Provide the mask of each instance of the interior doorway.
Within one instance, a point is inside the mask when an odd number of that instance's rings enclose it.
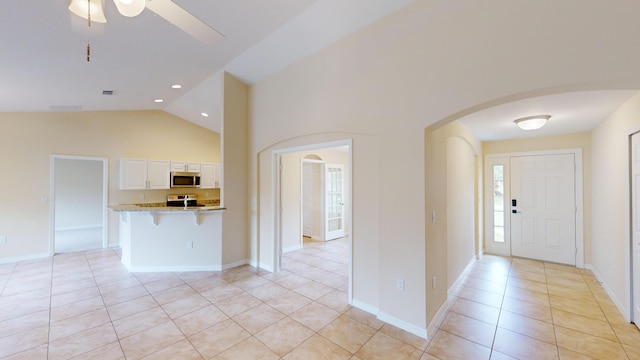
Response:
[[[58,155],[52,155],[51,162],[51,199],[50,218],[51,254],[89,250],[107,247],[108,242],[107,227],[108,159],[104,158]]]
[[[640,187],[640,133],[635,133],[630,136],[630,152],[631,212],[631,237],[630,241],[631,261],[631,302],[632,309],[631,314],[631,320],[640,328]]]
[[[283,254],[298,253],[294,255],[298,263],[303,263],[301,256],[314,254],[313,266],[319,267],[317,273],[330,270],[324,267],[338,267],[346,259],[344,275],[347,281],[350,295],[352,266],[350,254],[352,241],[349,235],[351,216],[351,140],[330,143],[311,145],[280,150],[274,153],[277,166],[275,188],[277,207],[280,211],[276,212],[276,232],[274,248],[276,252],[275,272],[283,269]],[[329,247],[318,243],[326,243],[326,215],[315,230],[308,222],[305,231],[305,217],[310,221],[314,206],[317,211],[326,212],[327,202],[326,197],[327,191],[333,188],[326,185],[327,178],[325,173],[328,163],[340,165],[342,179],[340,201],[341,228],[345,233]],[[305,202],[305,164],[321,165],[322,179],[310,193],[315,195],[315,206],[313,200]],[[313,173],[313,167],[307,167],[306,174]],[[305,245],[304,234],[317,235],[308,237]],[[313,181],[307,180],[308,185],[313,188]],[[284,261],[291,260],[293,256],[287,256]],[[305,211],[305,207],[309,207],[311,211]],[[340,256],[339,262],[334,256]],[[324,256],[327,261],[320,260]],[[322,206],[317,204],[322,200]],[[324,230],[317,230],[320,226]]]

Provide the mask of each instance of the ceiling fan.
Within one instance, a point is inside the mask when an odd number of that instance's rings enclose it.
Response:
[[[124,16],[129,17],[134,17],[140,14],[147,8],[158,15],[190,35],[208,45],[212,45],[224,37],[223,35],[175,3],[171,0],[113,0],[119,13]],[[88,20],[103,23],[107,22],[104,13],[104,0],[72,0],[68,8],[72,13]]]

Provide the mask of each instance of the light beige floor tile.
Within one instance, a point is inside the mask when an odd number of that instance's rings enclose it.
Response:
[[[45,326],[49,324],[49,310],[43,310],[37,312],[6,320],[0,322],[0,337],[8,336],[14,334],[26,331],[36,327]]]
[[[529,317],[534,319],[552,323],[552,318],[551,309],[548,304],[546,305],[542,305],[513,298],[505,297],[502,309],[510,312]]]
[[[364,324],[377,330],[379,330],[385,323],[377,318],[375,315],[369,313],[354,307],[345,313],[345,315]]]
[[[635,325],[630,323],[625,325],[616,325],[612,326],[613,330],[622,344],[623,344],[640,348],[640,329]]]
[[[341,314],[349,310],[351,307],[348,302],[348,297],[347,293],[337,290],[335,290],[327,294],[316,300],[317,302],[326,306],[336,311]]]
[[[170,320],[164,311],[160,307],[156,307],[115,321],[113,321],[113,326],[119,339],[123,339],[130,336],[164,323]]]
[[[497,325],[500,312],[498,308],[493,307],[476,302],[463,298],[458,298],[451,307],[450,311],[476,319],[490,324]]]
[[[319,335],[314,335],[282,358],[285,360],[314,360],[333,359],[338,360],[342,359],[346,360],[351,358],[352,354]]]
[[[112,321],[118,320],[125,317],[130,316],[158,307],[159,305],[151,295],[147,295],[142,297],[131,300],[120,304],[112,305],[106,308]]]
[[[562,360],[593,360],[596,359],[589,356],[574,352],[563,347],[558,347],[559,357]]]
[[[121,345],[127,359],[138,359],[163,349],[177,342],[185,339],[184,335],[179,330],[172,321],[167,321],[161,324],[130,336],[120,340]]]
[[[470,341],[444,331],[438,330],[434,335],[433,339],[426,349],[426,353],[439,359],[468,359],[481,360],[490,358],[491,349]]]
[[[376,332],[376,330],[344,315],[338,318],[319,332],[319,334],[350,352],[354,353],[368,341]]]
[[[386,324],[379,330],[383,333],[410,345],[422,350],[425,350],[428,344],[427,340],[390,324]]]
[[[640,360],[640,346],[638,347],[634,347],[627,345],[623,345],[623,347],[626,353],[630,360]]]
[[[184,298],[190,296],[194,296],[198,293],[189,286],[190,285],[185,284],[175,287],[171,288],[152,294],[155,300],[161,305],[162,305]]]
[[[493,349],[501,353],[520,359],[537,359],[541,360],[545,359],[558,359],[557,347],[548,343],[531,338],[499,327],[496,333]]]
[[[116,335],[111,324],[106,324],[101,326],[51,342],[49,344],[49,354],[48,359],[52,360],[61,359],[69,359],[102,347],[117,341]]]
[[[490,359],[493,360],[518,360],[517,358],[504,354],[494,350],[492,350]]]
[[[277,354],[253,337],[250,337],[219,354],[212,358],[215,360],[235,360],[242,359],[265,360],[276,360],[280,358]]]
[[[308,298],[292,291],[288,291],[288,292],[276,298],[266,301],[266,303],[283,313],[288,315],[296,311],[312,301]]]
[[[625,359],[626,355],[622,345],[616,342],[608,340],[576,331],[557,326],[556,331],[557,344],[559,346],[581,354],[590,356],[597,359],[601,359],[605,360],[610,359]]]
[[[337,318],[341,314],[321,304],[313,302],[290,314],[290,317],[316,332]]]
[[[48,343],[48,337],[49,329],[47,325],[33,328],[26,331],[12,334],[12,335],[0,337],[0,358],[10,355],[22,352],[29,349]]]
[[[321,297],[333,291],[334,289],[330,287],[315,281],[311,281],[292,290],[297,293],[313,300],[316,300]]]
[[[567,312],[561,310],[553,309],[552,311],[554,324],[566,328],[578,331],[591,335],[617,342],[618,339],[608,322],[594,319],[580,315]]]
[[[509,275],[510,278],[514,277],[527,280],[539,282],[546,283],[546,275],[542,272],[533,272],[520,270],[516,270],[514,269]]]
[[[146,283],[144,283],[144,287],[146,288],[148,292],[152,294],[172,288],[185,284],[184,280],[176,276],[171,277],[166,279],[162,279]]]
[[[487,305],[497,308],[500,308],[502,303],[503,297],[502,295],[489,292],[465,286],[457,296],[473,301]]]
[[[546,283],[515,277],[511,277],[508,281],[507,286],[515,287],[529,290],[546,294],[548,294],[547,285]]]
[[[84,300],[79,301],[69,305],[52,308],[51,307],[50,320],[52,323],[72,317],[105,308],[102,296],[97,296],[92,298]]]
[[[452,334],[473,342],[477,343],[485,347],[491,348],[494,339],[494,335],[496,330],[496,326],[462,315],[452,312],[450,312],[445,318],[439,329],[446,331]]]
[[[241,327],[231,320],[226,320],[188,338],[190,342],[202,356],[208,359],[219,354],[240,342],[250,337],[250,334],[243,329]]]
[[[595,300],[590,301],[567,298],[562,297],[550,296],[550,303],[552,308],[569,312],[585,316],[602,321],[608,321],[601,308]]]
[[[149,360],[155,359],[162,360],[169,360],[173,359],[186,360],[196,360],[203,359],[201,355],[198,352],[191,344],[188,340],[183,340],[166,347],[165,348],[146,356],[142,359]]]
[[[500,295],[503,295],[505,290],[505,284],[488,280],[477,278],[469,278],[464,284],[465,286],[470,287],[477,289],[486,291]]]
[[[314,334],[314,332],[296,321],[287,317],[257,334],[254,336],[259,340],[280,356],[283,356],[291,351]]]
[[[569,289],[573,289],[573,290],[586,292],[590,290],[586,283],[580,277],[580,281],[571,280],[561,277],[557,277],[549,276],[547,282],[550,285],[561,286]]]
[[[212,304],[206,307],[184,315],[174,320],[174,322],[187,337],[189,337],[197,333],[229,319],[229,317]]]
[[[173,319],[177,318],[191,312],[207,307],[211,304],[208,300],[203,297],[199,295],[193,295],[162,305],[162,307],[169,317]]]
[[[245,292],[244,292],[237,295],[219,302],[215,303],[216,307],[217,307],[228,316],[232,317],[248,310],[262,303],[260,300]]]
[[[268,305],[263,303],[242,313],[237,315],[232,318],[235,322],[251,334],[254,335],[284,318],[286,315]]]
[[[218,276],[210,275],[206,275],[205,277],[199,278],[196,280],[190,281],[186,280],[190,287],[196,291],[200,293],[212,290],[222,285],[229,284]]]
[[[52,341],[85,331],[89,329],[97,327],[101,325],[110,323],[111,321],[105,308],[103,308],[98,310],[80,315],[53,323],[50,324],[49,337],[49,341]]]
[[[105,305],[108,306],[125,302],[134,299],[145,296],[149,294],[145,287],[141,285],[135,286],[124,289],[118,292],[114,292],[107,294],[103,295],[103,300]]]
[[[3,360],[26,360],[43,359],[47,359],[48,349],[48,344],[44,344],[6,357],[2,357]]]
[[[95,349],[86,353],[81,354],[73,358],[73,360],[98,359],[121,360],[126,360],[119,342],[114,342],[109,344]]]
[[[531,318],[506,311],[501,311],[500,318],[498,326],[505,329],[542,341],[555,345],[556,343],[554,328],[553,324],[539,320],[536,320]]]
[[[536,304],[545,306],[549,307],[549,295],[547,294],[523,288],[516,287],[512,286],[507,286],[505,293],[505,298],[510,298],[528,302]]]
[[[271,282],[257,275],[251,274],[251,275],[230,283],[233,285],[245,291],[247,291],[255,288],[261,286],[271,283]]]
[[[420,359],[421,360],[441,360],[425,352]],[[353,358],[352,356],[352,360],[358,360],[359,358],[358,359],[355,355]]]
[[[80,289],[76,291],[55,295],[51,297],[51,307],[57,307],[67,305],[73,303],[86,299],[101,295],[97,286],[93,285],[93,286]]]
[[[224,300],[243,293],[243,290],[239,288],[225,282],[225,283],[218,286],[210,290],[205,291],[200,294],[214,304]]]
[[[290,290],[292,290],[310,282],[311,282],[311,280],[295,274],[291,274],[291,275],[275,280],[274,282]]]
[[[572,288],[562,285],[548,284],[549,294],[553,296],[563,297],[581,300],[590,301],[593,297],[592,293],[588,288],[584,289],[576,289]]]
[[[400,359],[418,359],[422,356],[423,351],[400,341],[388,335],[378,332],[355,354],[359,357],[364,360],[389,359],[395,358]]]
[[[101,294],[105,295],[110,293],[117,292],[121,291],[128,288],[141,285],[140,281],[136,277],[133,276],[113,282],[105,283],[98,286]]]
[[[283,295],[287,293],[289,290],[279,285],[272,282],[269,282],[265,284],[254,288],[249,290],[248,293],[259,299],[263,301],[268,301]]]

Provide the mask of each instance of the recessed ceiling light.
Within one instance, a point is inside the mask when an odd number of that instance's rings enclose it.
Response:
[[[154,102],[159,103],[161,103],[165,100],[161,99],[155,99]]]
[[[209,113],[204,112],[203,113],[202,111],[201,116],[206,117],[210,116],[207,114]]]
[[[173,84],[172,86],[171,84],[171,88],[175,89],[179,89],[182,88],[182,85],[178,84]]]

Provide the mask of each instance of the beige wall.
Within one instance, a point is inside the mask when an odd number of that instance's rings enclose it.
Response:
[[[603,284],[625,316],[629,316],[630,304],[630,272],[629,268],[630,220],[629,205],[630,201],[629,180],[629,135],[640,130],[640,94],[633,97],[592,132],[591,142],[592,154],[592,203],[592,248],[591,263]]]
[[[223,266],[227,267],[244,263],[248,256],[247,244],[248,238],[247,231],[249,214],[248,209],[248,149],[247,145],[248,127],[248,86],[225,72],[222,86],[224,86],[222,137],[222,168],[223,173],[222,190],[222,203],[227,209],[223,215],[222,221],[223,227],[222,241],[223,247]]]
[[[533,138],[483,142],[482,146],[484,155],[524,152],[564,149],[581,149],[583,162],[582,166],[583,172],[583,204],[584,208],[583,215],[584,255],[584,260],[585,264],[591,264],[592,254],[591,218],[592,198],[592,194],[591,190],[592,182],[591,176],[592,172],[591,161],[591,137],[590,133],[579,133],[559,136]]]
[[[109,159],[109,204],[164,201],[166,193],[181,191],[171,190],[119,191],[119,158],[125,157],[212,162],[219,162],[219,135],[203,128],[161,111],[115,111],[111,112],[31,113],[0,113],[0,133],[4,134],[0,159],[6,169],[0,179],[0,234],[8,237],[7,243],[0,245],[0,261],[48,254],[49,248],[49,238],[50,158],[52,154],[104,157]],[[109,213],[109,243],[115,246],[118,242],[117,214]],[[211,198],[218,196],[217,191],[197,190],[201,197],[208,193]],[[138,198],[144,194],[144,201]]]
[[[429,128],[425,130],[425,164],[426,212],[425,225],[426,229],[425,276],[428,282],[426,289],[426,312],[429,323],[446,302],[449,289],[458,279],[475,255],[477,240],[476,231],[477,213],[475,207],[479,195],[476,191],[476,157],[480,155],[481,143],[465,126],[458,122],[454,122],[439,128]],[[431,286],[434,278],[436,279],[436,287]],[[435,221],[432,221],[432,213],[435,213]]]

